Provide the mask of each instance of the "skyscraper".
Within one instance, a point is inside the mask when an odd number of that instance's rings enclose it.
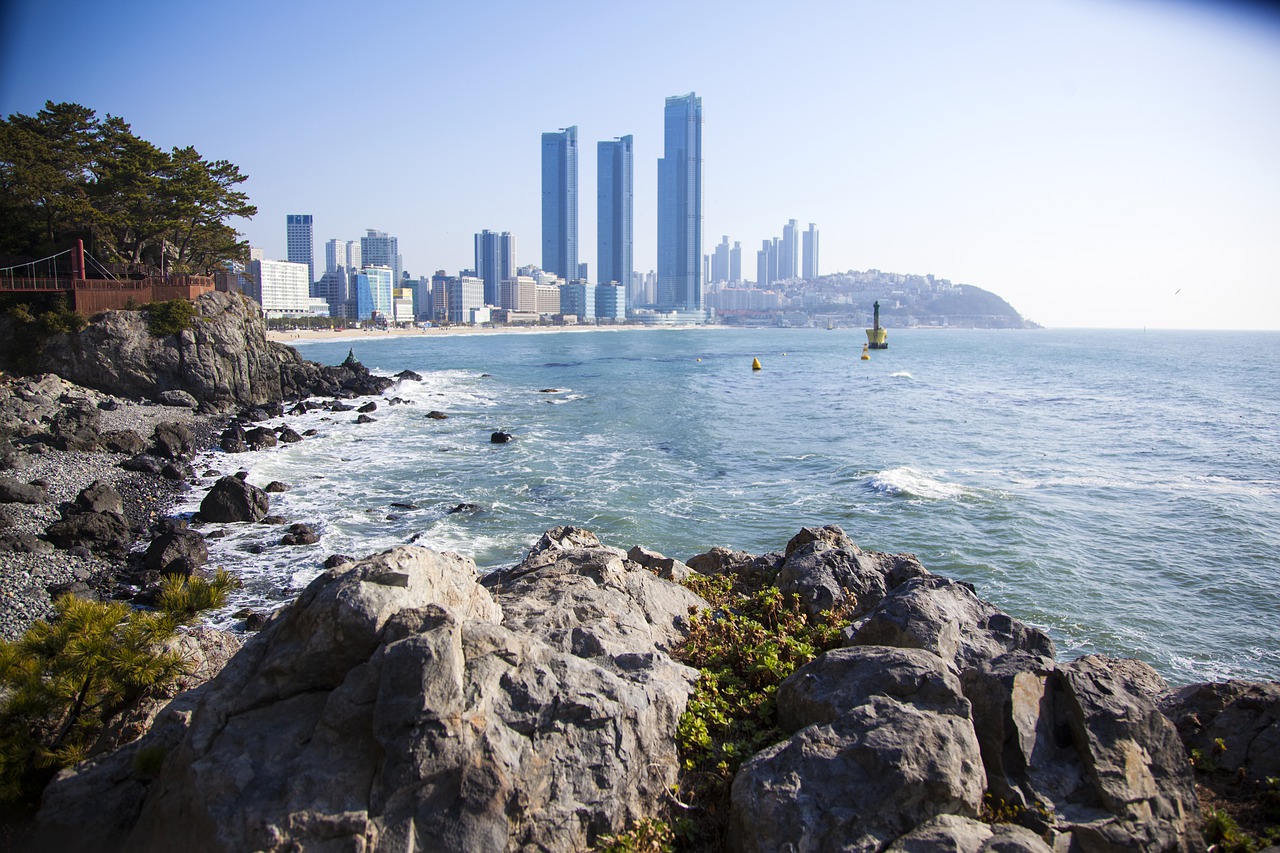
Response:
[[[611,141],[599,141],[597,148],[598,157],[597,254],[598,281],[602,284],[617,282],[625,288],[625,309],[632,305],[633,241],[633,136],[627,135]]]
[[[795,279],[798,274],[799,246],[797,220],[791,219],[784,227],[781,241],[778,251],[778,262],[777,279],[782,280]]]
[[[673,96],[666,99],[664,115],[664,156],[658,161],[658,241],[657,302],[659,309],[693,311],[703,309],[701,280],[703,215],[702,208],[702,130],[703,120],[701,100],[694,92],[684,96]]]
[[[500,305],[500,290],[502,282],[516,276],[516,240],[509,232],[495,233],[487,230],[475,235],[475,266],[476,276],[484,281],[484,304],[495,306]]]
[[[712,256],[710,278],[711,282],[725,282],[730,280],[730,249],[728,235],[722,237],[721,243],[715,246]]]
[[[577,126],[572,126],[556,132],[542,133],[542,269],[554,273],[567,281],[577,277],[578,258]]]
[[[819,234],[814,223],[810,223],[807,231],[803,233],[802,270],[803,279],[809,280],[816,279],[819,275]]]
[[[735,241],[730,252],[730,266],[729,281],[739,284],[742,280],[742,251],[740,241]]]
[[[314,242],[313,237],[312,214],[288,214],[287,219],[287,258],[289,262],[306,264],[308,269],[308,288],[315,281],[314,272]]]
[[[361,268],[379,266],[385,266],[392,270],[391,281],[398,283],[401,279],[401,263],[398,251],[398,239],[383,232],[368,228],[366,236],[361,238],[360,243]],[[389,301],[387,307],[389,313]]]

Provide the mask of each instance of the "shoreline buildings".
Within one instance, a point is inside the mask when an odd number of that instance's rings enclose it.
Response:
[[[703,119],[701,99],[691,92],[687,95],[667,97],[664,113],[664,155],[658,162],[657,247],[657,307],[660,312],[701,313],[705,315],[702,290],[702,238],[703,224],[702,133]]]
[[[625,289],[625,311],[634,303],[633,281],[633,136],[627,135],[610,141],[599,141],[597,147],[597,260],[598,280],[600,284],[617,283]]]
[[[305,264],[307,266],[308,288],[310,289],[315,281],[314,270],[314,253],[313,216],[309,214],[288,214],[287,219],[286,246],[286,256],[288,262]]]

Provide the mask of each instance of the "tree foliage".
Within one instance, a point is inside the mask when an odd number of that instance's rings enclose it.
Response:
[[[18,641],[0,643],[0,804],[33,803],[55,772],[92,755],[100,737],[109,726],[147,699],[164,695],[188,670],[188,663],[171,641],[178,627],[193,620],[200,611],[220,606],[237,582],[221,569],[212,580],[179,578],[166,581],[156,611],[140,611],[120,602],[95,602],[68,595],[57,599],[53,619],[37,621]]]
[[[84,238],[95,256],[104,261],[148,265],[174,272],[209,274],[228,260],[247,260],[248,245],[227,221],[235,217],[251,218],[257,211],[239,187],[247,178],[227,160],[207,160],[192,146],[165,151],[135,135],[124,119],[110,115],[100,120],[92,109],[76,104],[50,102],[34,116],[15,114],[0,122],[0,253],[38,258],[65,249],[70,240]]]

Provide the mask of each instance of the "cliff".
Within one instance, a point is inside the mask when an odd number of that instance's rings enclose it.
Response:
[[[79,385],[126,398],[157,400],[164,394],[184,393],[207,411],[223,412],[245,407],[262,406],[313,395],[358,395],[382,392],[392,381],[371,375],[357,363],[328,368],[303,360],[295,349],[268,340],[260,307],[243,295],[211,292],[194,301],[195,317],[189,328],[159,337],[150,333],[145,310],[108,311],[94,316],[83,330],[53,335],[40,341],[36,353],[22,353],[27,373],[52,373]],[[13,318],[0,317],[0,336],[13,340]]]

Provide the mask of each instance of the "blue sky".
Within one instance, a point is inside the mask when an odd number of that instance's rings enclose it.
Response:
[[[472,235],[483,228],[515,233],[520,264],[540,262],[540,133],[574,124],[580,129],[580,256],[595,270],[595,142],[630,133],[635,137],[635,254],[637,270],[655,267],[656,181],[664,97],[696,91],[704,104],[705,246],[727,235],[744,246],[744,272],[754,277],[756,248],[792,218],[821,230],[822,271],[868,268],[935,275],[993,290],[1031,319],[1053,326],[1280,328],[1280,15],[1263,7],[1149,0],[994,0],[990,2],[560,2],[172,3],[9,0],[0,21],[0,113],[36,113],[46,100],[77,102],[127,119],[138,134],[164,147],[193,144],[203,155],[237,163],[260,213],[240,230],[271,257],[284,257],[286,213],[313,213],[320,264],[327,238],[355,239],[373,227],[398,236],[406,268],[415,275],[472,266]]]

